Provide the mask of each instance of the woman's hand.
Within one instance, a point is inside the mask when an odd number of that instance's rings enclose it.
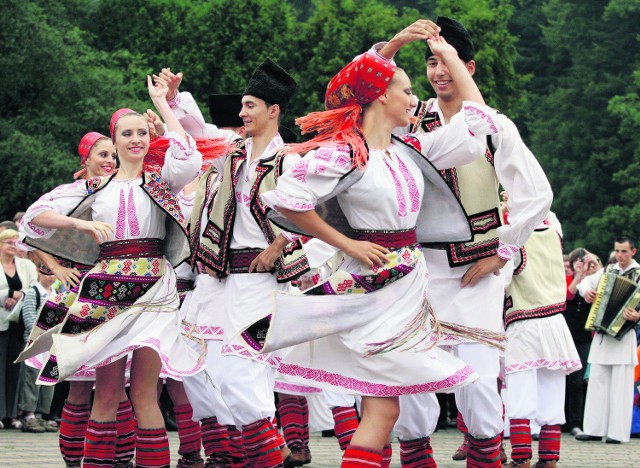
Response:
[[[171,72],[170,68],[163,68],[159,75],[153,75],[154,81],[163,80],[167,85],[169,89],[166,98],[169,101],[175,99],[178,93],[178,89],[181,83],[183,76],[182,72],[175,74]]]
[[[440,58],[453,57],[458,58],[458,54],[455,48],[451,45],[441,36],[433,36],[429,38],[428,37],[427,42],[431,51],[432,51],[434,55]]]
[[[375,266],[382,267],[390,260],[387,256],[390,252],[389,250],[375,243],[364,241],[352,240],[342,249],[344,253],[366,265],[371,269]]]
[[[160,117],[151,109],[147,109],[146,114],[145,114],[147,118],[149,125],[150,130],[153,134],[151,136],[152,139],[158,136],[163,136],[165,133],[165,126]]]
[[[75,228],[92,236],[97,243],[100,244],[110,239],[113,232],[113,228],[108,223],[96,221],[91,221],[76,219],[75,222]]]
[[[403,46],[412,42],[420,40],[428,40],[429,38],[438,37],[440,31],[440,27],[436,25],[433,21],[425,19],[421,19],[416,21],[396,34],[393,38],[378,51],[380,55],[388,59],[392,59],[396,52]]]
[[[63,284],[66,289],[70,289],[78,285],[80,281],[81,273],[75,268],[68,268],[58,264],[58,265],[51,269],[54,276]]]
[[[168,83],[167,85],[166,81],[158,77],[155,82],[155,86],[152,80],[151,76],[147,75],[147,79],[148,85],[149,95],[152,100],[156,100],[161,99],[165,100],[169,90]]]

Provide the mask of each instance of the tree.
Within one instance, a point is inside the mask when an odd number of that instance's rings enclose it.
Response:
[[[547,25],[543,27],[543,40],[548,52],[549,69],[545,74],[535,77],[534,81],[543,80],[547,82],[543,92],[532,97],[532,112],[529,128],[531,132],[532,147],[546,171],[555,193],[554,209],[563,223],[566,250],[582,244],[602,254],[609,250],[612,234],[610,229],[605,239],[596,237],[598,230],[592,230],[600,224],[587,224],[589,218],[597,218],[610,206],[624,206],[619,183],[612,179],[614,175],[632,163],[632,156],[638,145],[616,131],[622,122],[620,116],[610,111],[609,102],[615,96],[631,92],[629,78],[639,59],[637,37],[638,11],[622,11],[608,6],[625,2],[563,0],[547,0],[543,6]]]

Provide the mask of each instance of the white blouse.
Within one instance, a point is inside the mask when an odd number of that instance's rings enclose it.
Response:
[[[128,181],[112,180],[98,192],[92,205],[92,219],[110,224],[114,230],[108,241],[127,239],[152,238],[164,238],[165,232],[164,213],[146,193],[142,187],[142,176]],[[79,180],[69,184],[62,185],[43,196],[27,210],[22,227],[27,236],[35,238],[50,238],[56,230],[37,226],[32,221],[39,214],[46,211],[52,211],[67,216],[87,195],[86,180]],[[202,157],[195,147],[195,143],[190,136],[187,143],[175,133],[169,133],[170,145],[160,174],[175,194],[197,175],[202,163]]]

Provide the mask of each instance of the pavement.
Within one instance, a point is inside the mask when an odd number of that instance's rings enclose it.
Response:
[[[557,466],[569,468],[587,467],[608,468],[640,468],[640,439],[633,439],[627,444],[614,445],[596,441],[590,442],[577,441],[570,435],[562,434],[561,459]],[[51,468],[56,467],[65,468],[59,452],[56,433],[34,434],[5,429],[0,431],[0,467]],[[461,461],[452,461],[451,456],[462,440],[462,436],[455,428],[437,431],[431,438],[436,460],[439,468],[465,468],[465,463]],[[340,467],[341,453],[336,438],[324,438],[317,434],[311,434],[310,445],[313,459],[307,468],[326,467]],[[176,432],[169,432],[173,467],[177,462],[178,437]],[[393,457],[391,467],[400,467],[398,443],[393,443]],[[505,446],[508,454],[510,450],[507,440]],[[534,442],[534,454],[537,450],[537,442]]]

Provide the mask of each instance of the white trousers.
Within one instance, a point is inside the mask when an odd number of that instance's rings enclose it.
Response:
[[[273,369],[268,365],[249,358],[244,358],[233,355],[223,355],[216,372],[217,380],[220,384],[220,389],[223,399],[233,416],[236,426],[240,431],[243,426],[265,418],[272,419],[275,415],[274,387],[275,383]]]
[[[537,422],[540,426],[561,424],[565,423],[564,408],[566,373],[562,370],[550,370],[546,368],[538,368],[506,374],[507,393],[503,395],[508,419],[526,419]]]
[[[585,406],[584,423],[584,432],[593,436],[608,437],[623,442],[629,442],[632,419],[633,395],[633,381],[634,365],[605,365],[591,363]]]
[[[193,376],[184,376],[183,382],[186,393],[193,409],[193,420],[197,421],[215,416],[219,424],[226,425],[231,425],[235,424],[234,420],[221,395],[219,383],[220,376],[215,373],[220,367],[219,362],[224,358],[220,353],[222,346],[222,341],[215,341],[211,340],[207,342],[207,354],[205,360],[207,364],[205,371]]]
[[[463,343],[453,347],[451,352],[472,367],[480,376],[478,380],[455,391],[456,402],[458,409],[462,414],[466,425],[472,437],[482,439],[494,437],[501,433],[504,427],[503,414],[503,403],[498,391],[497,381],[500,369],[499,358],[499,349],[478,343]]]
[[[399,397],[400,409],[399,417],[394,427],[394,432],[400,440],[407,441],[430,436],[435,430],[440,412],[440,406],[434,393],[421,393],[403,395]]]

